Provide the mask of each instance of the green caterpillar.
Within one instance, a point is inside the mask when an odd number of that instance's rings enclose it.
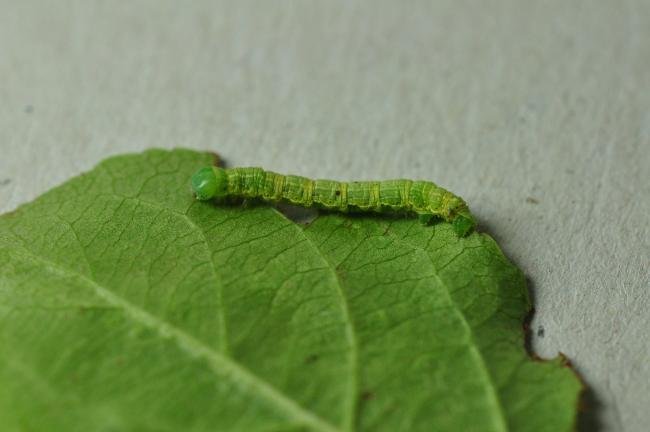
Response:
[[[198,200],[231,197],[258,198],[268,202],[284,202],[305,207],[317,206],[325,209],[343,212],[404,212],[418,215],[421,222],[427,224],[434,218],[440,218],[451,223],[459,236],[463,236],[472,231],[476,223],[465,202],[459,197],[431,182],[400,179],[396,180],[374,181],[342,182],[330,180],[315,180],[293,175],[283,175],[257,168],[232,168],[206,167],[201,169],[192,176],[191,182],[192,188]]]

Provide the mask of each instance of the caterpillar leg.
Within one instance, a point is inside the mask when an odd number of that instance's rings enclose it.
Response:
[[[434,217],[435,216],[429,213],[419,213],[418,215],[418,219],[421,224],[424,225],[429,225]]]
[[[458,215],[453,219],[452,225],[454,229],[458,236],[463,237],[470,233],[470,232],[474,230],[476,223],[474,219],[471,215],[467,214],[468,215]]]

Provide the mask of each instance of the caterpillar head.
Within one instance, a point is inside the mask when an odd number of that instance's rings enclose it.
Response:
[[[228,177],[224,169],[222,168],[211,166],[213,167],[205,167],[196,172],[191,179],[191,183],[192,189],[198,200],[208,200],[214,198],[226,197],[228,189]]]

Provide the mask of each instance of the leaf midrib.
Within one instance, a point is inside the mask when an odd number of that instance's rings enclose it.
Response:
[[[24,249],[24,254],[16,251],[16,256],[25,259],[29,259],[63,275],[71,275],[91,287],[98,297],[115,307],[124,311],[127,316],[137,323],[154,330],[163,338],[169,338],[174,340],[179,348],[192,356],[206,359],[217,375],[222,374],[226,377],[235,376],[237,381],[244,382],[257,391],[254,393],[262,396],[293,418],[320,431],[337,432],[338,429],[311,412],[306,410],[262,379],[240,365],[179,328],[170,324],[117,295],[110,290],[87,277],[46,258],[39,256],[28,249]]]

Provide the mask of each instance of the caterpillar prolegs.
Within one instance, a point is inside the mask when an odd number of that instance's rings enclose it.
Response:
[[[404,212],[417,215],[422,223],[428,223],[435,218],[440,218],[452,224],[457,234],[463,236],[472,231],[476,223],[465,202],[459,197],[431,182],[400,179],[395,180],[343,182],[328,180],[314,180],[299,176],[280,174],[254,167],[225,169],[218,167],[204,167],[194,174],[191,180],[192,188],[198,200],[230,197],[259,198],[268,202],[284,202],[305,207],[315,206],[329,210],[344,212]]]

